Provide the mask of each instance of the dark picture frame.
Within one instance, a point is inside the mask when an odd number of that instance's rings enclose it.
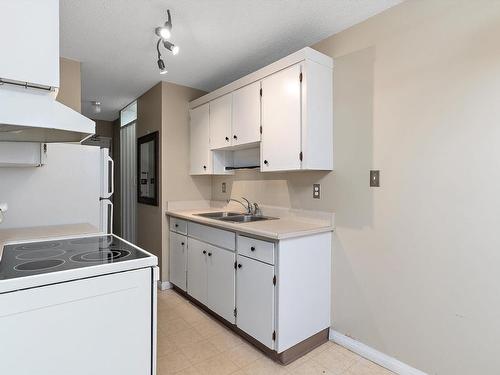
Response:
[[[137,138],[137,201],[140,203],[156,206],[158,206],[159,200],[159,133],[160,132],[156,131]],[[151,171],[154,171],[154,176],[151,176]],[[154,162],[154,166],[151,166],[151,162]]]

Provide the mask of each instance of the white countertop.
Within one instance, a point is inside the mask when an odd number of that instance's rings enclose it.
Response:
[[[202,208],[200,209],[170,209],[166,211],[167,215],[187,220],[220,228],[267,238],[275,240],[279,240],[310,235],[320,233],[333,231],[334,228],[331,222],[323,220],[313,220],[309,218],[303,218],[299,216],[290,216],[280,217],[274,220],[267,220],[243,223],[234,223],[198,216],[195,214],[210,212],[227,211],[226,209],[216,208]],[[276,216],[265,213],[266,216]]]
[[[4,245],[14,241],[23,241],[42,240],[48,238],[67,236],[81,235],[99,233],[99,229],[90,224],[84,223],[80,224],[57,225],[49,226],[32,227],[22,228],[0,229],[0,260],[2,255]]]

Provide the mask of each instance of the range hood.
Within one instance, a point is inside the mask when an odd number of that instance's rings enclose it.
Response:
[[[2,2],[2,22],[0,22],[0,44],[3,52],[0,61],[0,141],[53,142],[79,142],[95,133],[95,122],[55,100],[59,85],[59,0],[17,0]],[[31,43],[33,30],[36,30],[36,43]]]

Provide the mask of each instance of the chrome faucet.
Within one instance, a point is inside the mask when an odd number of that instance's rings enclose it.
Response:
[[[253,213],[252,210],[251,204],[249,200],[243,197],[241,198],[246,201],[247,204],[246,205],[242,202],[239,200],[231,198],[227,200],[227,204],[228,203],[231,201],[237,202],[238,203],[242,205],[245,209],[247,214],[251,215]]]

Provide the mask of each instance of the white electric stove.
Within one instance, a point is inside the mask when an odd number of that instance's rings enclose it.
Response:
[[[90,374],[151,375],[156,374],[156,287],[158,279],[157,257],[114,235],[96,235],[83,237],[61,238],[40,241],[12,243],[5,245],[0,263],[0,374],[33,375],[86,375]]]

